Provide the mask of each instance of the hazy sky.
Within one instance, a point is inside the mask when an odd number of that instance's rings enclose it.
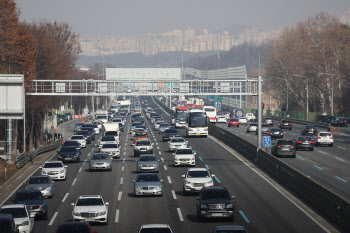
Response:
[[[338,17],[345,14],[345,9],[350,8],[350,0],[16,0],[17,4],[21,11],[21,18],[27,21],[46,19],[50,21],[56,20],[66,22],[71,25],[76,33],[83,35],[133,35],[148,32],[163,32],[171,30],[175,28],[186,28],[190,27],[198,30],[205,28],[212,30],[223,28],[233,24],[241,24],[254,27],[275,28],[279,28],[286,25],[292,25],[307,18],[314,15],[318,12],[324,11],[330,14]]]

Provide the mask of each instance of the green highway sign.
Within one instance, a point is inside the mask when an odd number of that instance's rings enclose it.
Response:
[[[223,100],[223,96],[215,96],[215,100]]]

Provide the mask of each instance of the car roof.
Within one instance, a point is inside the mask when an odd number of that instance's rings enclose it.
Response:
[[[244,226],[234,225],[225,225],[221,226],[216,226],[215,229],[218,230],[245,230],[245,227]]]
[[[208,171],[207,168],[189,168],[188,171]]]
[[[139,158],[140,157],[145,157],[149,156],[156,157],[154,154],[140,154]]]
[[[24,208],[25,206],[25,204],[12,204],[8,205],[4,205],[0,207],[0,209],[15,208]]]
[[[137,142],[150,141],[149,139],[140,139],[135,142]]]
[[[141,229],[144,228],[170,228],[170,226],[166,224],[145,224],[147,225],[143,225],[142,224]]]
[[[228,190],[223,186],[215,186],[205,187],[204,185],[203,189],[210,190],[220,190],[218,189],[223,190]]]
[[[77,198],[79,199],[94,198],[102,198],[102,196],[100,195],[82,195]]]
[[[63,165],[63,162],[61,161],[56,161],[58,160],[54,161],[47,161],[44,163],[62,163]]]
[[[27,189],[25,190],[18,190],[17,193],[40,193],[41,195],[41,191],[36,189]]]
[[[37,175],[35,176],[31,176],[28,178],[38,178],[42,177],[43,178],[48,178],[46,177],[50,178],[50,176],[46,175]]]
[[[77,221],[73,222],[65,222],[60,224],[61,227],[62,225],[65,226],[70,226],[85,225],[89,225],[89,223],[84,221],[79,222]]]

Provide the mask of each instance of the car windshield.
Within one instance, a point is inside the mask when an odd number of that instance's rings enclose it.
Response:
[[[77,149],[74,147],[62,147],[60,151],[63,152],[76,152]]]
[[[280,129],[270,129],[271,132],[280,132]]]
[[[177,133],[177,130],[175,129],[168,129],[164,132],[167,133]]]
[[[23,218],[28,217],[27,213],[25,209],[25,208],[21,207],[23,208],[4,208],[0,209],[0,213],[3,214],[10,214],[15,218]]]
[[[191,149],[177,149],[176,152],[176,154],[192,154],[193,153]]]
[[[156,161],[156,157],[154,156],[141,156],[139,159],[139,161]]]
[[[153,174],[141,174],[137,176],[136,182],[159,182],[160,180],[158,176],[159,175]]]
[[[143,136],[147,136],[147,132],[137,132],[135,135],[136,137]]]
[[[136,146],[147,146],[151,145],[151,142],[149,141],[137,141],[136,144]]]
[[[28,181],[28,184],[46,184],[50,183],[50,181],[49,177],[30,177]]]
[[[219,233],[247,233],[247,232],[246,230],[236,229],[228,230],[230,229],[226,230],[226,229],[224,230],[217,230],[214,232]]]
[[[210,177],[209,172],[207,171],[188,171],[187,177],[189,178],[193,178],[206,177],[206,178]]]
[[[104,205],[103,200],[100,198],[82,198],[78,199],[78,200],[76,204],[76,206],[100,206]]]
[[[133,121],[132,126],[138,126],[142,124],[139,122],[134,122]]]
[[[92,158],[92,160],[104,160],[109,159],[109,155],[107,154],[94,154]]]
[[[174,138],[176,139],[171,139],[171,142],[174,143],[184,143],[185,141],[186,140],[179,138],[181,139]]]
[[[52,168],[63,167],[62,163],[60,162],[52,162],[48,163],[45,163],[43,167],[46,168]]]
[[[76,123],[75,126],[78,127],[76,126],[81,126],[85,123]]]
[[[177,112],[176,117],[177,120],[185,120],[187,116],[187,113],[182,111],[183,112]]]
[[[216,110],[213,108],[205,108],[204,110],[207,112],[214,112]]]
[[[320,133],[319,136],[331,136],[331,133]]]
[[[109,137],[103,136],[101,140],[102,141],[115,141],[115,138],[112,136],[107,136]]]
[[[74,139],[83,139],[85,138],[81,135],[77,136],[73,136],[71,137],[72,141]]]
[[[279,145],[294,145],[294,142],[293,141],[285,140],[281,141],[283,140],[280,140],[276,143]]]
[[[62,146],[76,146],[80,144],[76,141],[68,141],[64,142],[64,145]]]
[[[140,230],[140,233],[171,233],[171,230],[168,228],[144,228]]]
[[[203,191],[201,195],[202,199],[208,200],[215,199],[230,199],[230,196],[227,190],[213,189],[211,190],[207,190]]]
[[[105,136],[118,136],[118,131],[106,131],[105,134]]]
[[[57,233],[89,233],[90,231],[90,230],[87,224],[77,223],[76,224],[72,224],[66,225],[64,224],[58,227]]]
[[[314,129],[316,127],[314,126],[305,126],[305,129]]]
[[[168,124],[160,124],[160,128],[166,127],[170,127],[169,126]]]
[[[112,144],[106,144],[102,145],[102,148],[118,148],[118,145],[116,144],[110,143]]]
[[[96,119],[99,120],[103,119],[107,119],[107,116],[96,116]]]
[[[36,200],[42,200],[43,198],[43,197],[40,191],[35,191],[33,192],[18,192],[17,191],[15,200],[18,201]]]
[[[298,141],[312,141],[311,137],[298,137]]]

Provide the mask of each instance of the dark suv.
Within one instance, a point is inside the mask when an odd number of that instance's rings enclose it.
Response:
[[[291,122],[287,120],[282,120],[280,123],[279,128],[282,129],[287,129],[292,130],[292,122]]]
[[[312,125],[305,125],[301,130],[301,135],[306,135],[310,134],[315,135],[317,134],[317,130],[316,126]]]
[[[34,213],[36,218],[39,217],[46,220],[48,218],[48,214],[47,205],[45,201],[44,197],[41,192],[42,191],[36,190],[21,190],[16,193],[16,194],[13,200],[15,204],[23,204],[27,205],[28,208],[31,213]]]
[[[199,195],[196,199],[197,199],[197,217],[201,219],[202,218],[230,218],[234,219],[234,206],[235,196],[231,197],[228,191],[225,187],[221,186],[214,186],[210,187],[203,187]]]
[[[289,140],[277,139],[273,145],[272,146],[271,150],[271,154],[277,156],[290,156],[294,158],[296,157],[296,153],[295,142],[294,140]]]
[[[18,233],[19,231],[15,224],[13,216],[10,214],[0,214],[0,226],[1,232],[12,233]]]

